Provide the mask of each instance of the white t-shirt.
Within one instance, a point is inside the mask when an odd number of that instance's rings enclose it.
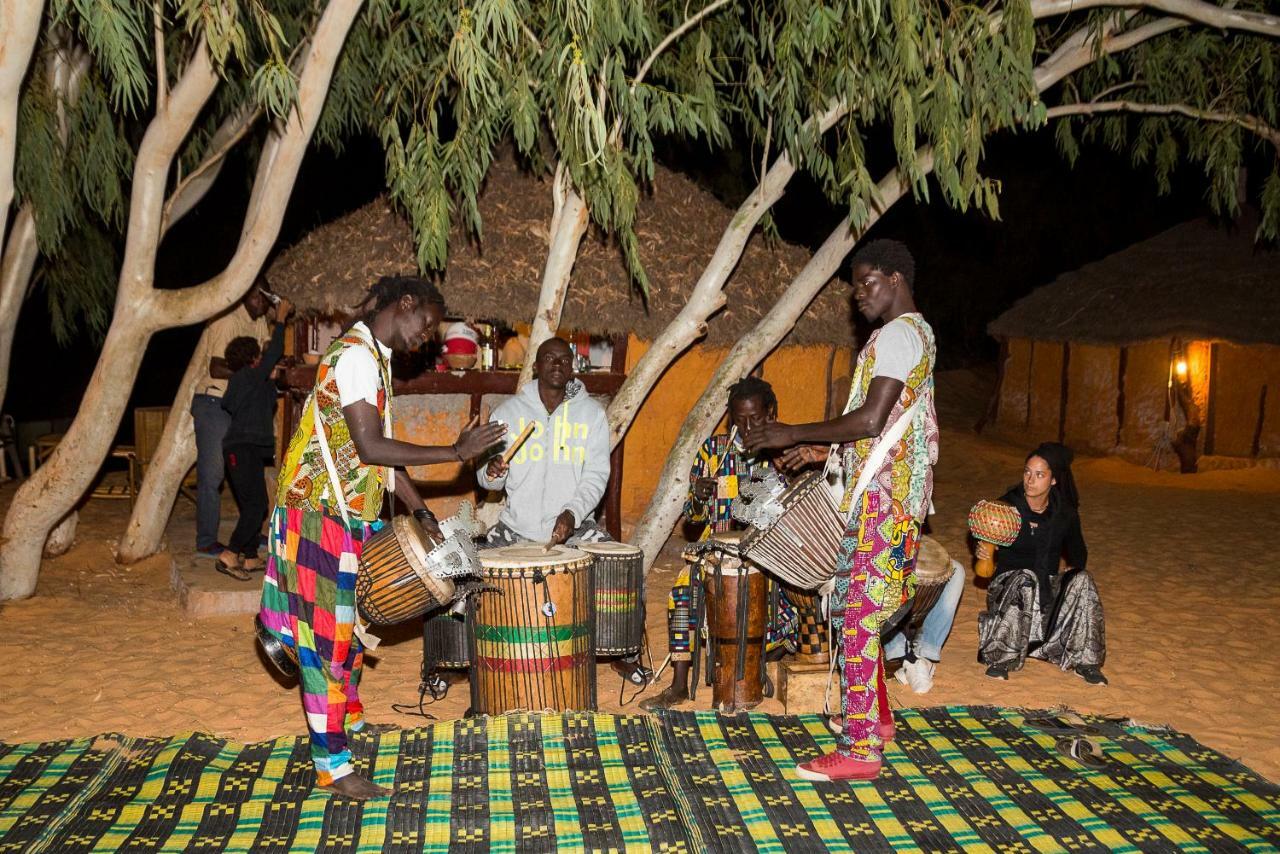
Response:
[[[908,322],[899,317],[891,321],[882,328],[876,341],[873,377],[885,377],[898,380],[905,383],[912,369],[920,363],[924,353],[924,343],[921,337]]]
[[[368,348],[360,346],[348,346],[339,357],[335,365],[335,380],[339,393],[340,404],[343,408],[362,399],[377,407],[377,395],[381,382],[380,370],[376,360]],[[357,335],[376,342],[384,360],[390,360],[392,351],[375,338],[363,321],[353,324],[352,331]]]

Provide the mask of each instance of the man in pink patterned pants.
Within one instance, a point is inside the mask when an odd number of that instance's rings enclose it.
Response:
[[[929,509],[938,450],[938,433],[933,398],[934,335],[931,328],[915,307],[912,290],[915,263],[905,245],[881,239],[865,246],[853,259],[853,293],[858,309],[869,320],[882,321],[859,354],[844,415],[828,421],[801,425],[767,424],[745,435],[746,449],[787,448],[780,458],[784,468],[797,468],[827,460],[829,443],[841,445],[846,490],[840,509],[850,515],[835,569],[832,620],[841,637],[836,649],[840,664],[843,720],[835,751],[797,766],[798,775],[812,781],[873,779],[880,773],[883,744],[893,738],[893,723],[883,679],[880,631],[886,619],[914,592],[914,566],[922,523]]]

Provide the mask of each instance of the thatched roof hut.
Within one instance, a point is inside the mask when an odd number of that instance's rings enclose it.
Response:
[[[573,272],[562,320],[565,327],[595,334],[631,333],[651,341],[680,310],[734,212],[683,175],[658,166],[651,192],[641,196],[635,231],[651,288],[647,302],[631,283],[617,243],[592,229],[583,241]],[[510,324],[529,321],[534,314],[547,246],[552,203],[549,183],[520,170],[511,157],[495,160],[479,203],[484,235],[479,243],[455,228],[441,285],[451,311]],[[409,225],[384,197],[316,229],[280,254],[267,273],[272,287],[306,310],[324,314],[345,313],[377,276],[416,270],[415,255]],[[711,321],[706,344],[730,344],[740,331],[755,325],[809,259],[810,252],[788,243],[770,243],[756,233],[727,285],[728,307]],[[853,338],[848,295],[843,288],[829,287],[818,297],[787,340],[788,344],[852,344]]]
[[[1175,337],[1252,344],[1280,344],[1280,252],[1255,245],[1253,217],[1246,217],[1229,230],[1204,219],[1189,221],[1058,278],[1028,295],[991,323],[987,329],[994,337],[1118,345]]]
[[[1198,426],[1197,450],[1205,456],[1239,460],[1280,457],[1280,265],[1280,251],[1255,245],[1256,218],[1248,215],[1229,229],[1203,219],[1185,223],[1056,279],[1025,297],[987,327],[1001,341],[1003,354],[995,424],[998,431],[1025,439],[1064,439],[1080,448],[1125,456],[1138,462],[1167,466],[1175,463],[1170,447],[1187,425]],[[1174,390],[1185,385],[1195,406],[1185,406]]]

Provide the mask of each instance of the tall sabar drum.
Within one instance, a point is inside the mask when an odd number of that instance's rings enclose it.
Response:
[[[643,573],[643,552],[638,546],[618,542],[582,543],[576,547],[592,556],[593,563],[595,614],[595,652],[597,656],[612,657],[633,655],[641,650],[644,628],[644,611],[642,595]]]
[[[762,672],[767,614],[766,578],[756,567],[741,559],[735,535],[727,534],[715,538],[721,545],[712,544],[712,551],[704,557],[702,578],[706,596],[708,674],[713,686],[713,705],[722,712],[729,713],[753,708],[763,700]]]
[[[471,674],[472,712],[493,715],[513,711],[592,710],[596,708],[595,661],[592,613],[593,595],[590,555],[571,547],[521,544],[480,551],[484,589],[472,597],[468,608],[472,657]]]

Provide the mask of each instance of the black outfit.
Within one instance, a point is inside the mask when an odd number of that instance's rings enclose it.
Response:
[[[979,615],[979,658],[984,664],[1010,670],[1020,669],[1028,656],[1048,661],[1068,670],[1081,666],[1101,666],[1105,659],[1105,637],[1103,611],[1097,589],[1086,568],[1088,554],[1077,510],[1053,492],[1046,510],[1037,514],[1028,506],[1021,485],[1010,489],[1000,500],[1016,506],[1023,521],[1016,542],[997,553],[996,570],[987,591],[987,611]],[[1059,561],[1065,556],[1069,571],[1059,574]]]
[[[235,372],[228,382],[221,405],[231,415],[231,423],[223,442],[226,474],[239,508],[239,519],[228,544],[229,549],[244,557],[257,557],[262,526],[270,510],[265,480],[265,463],[275,457],[274,413],[276,404],[276,386],[270,375],[283,354],[284,326],[277,323],[266,349],[257,365],[244,367]]]

